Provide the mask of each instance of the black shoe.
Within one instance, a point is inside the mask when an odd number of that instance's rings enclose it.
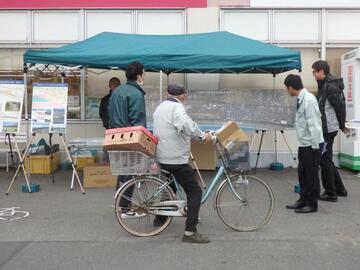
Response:
[[[292,210],[300,208],[305,206],[305,205],[302,201],[298,200],[293,204],[291,205],[286,205],[287,210],[288,209],[292,209]]]
[[[201,244],[205,244],[210,242],[210,241],[207,237],[203,236],[200,234],[196,232],[195,233],[189,236],[188,236],[184,234],[183,239],[182,237],[182,242],[192,243]]]
[[[295,213],[310,213],[317,212],[317,207],[307,206],[303,206],[303,207],[295,209]]]
[[[153,227],[160,227],[166,222],[167,218],[162,216],[163,217],[156,216],[154,220],[153,221]]]
[[[324,192],[320,197],[319,200],[333,202],[337,202],[337,196],[335,195],[330,195]]]
[[[337,196],[343,197],[347,197],[348,195],[348,191],[345,189],[341,191],[337,191]]]

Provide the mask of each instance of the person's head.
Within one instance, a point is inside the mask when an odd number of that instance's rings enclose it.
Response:
[[[186,91],[184,87],[175,84],[173,85],[169,85],[167,91],[169,97],[174,97],[181,101],[182,102],[184,102],[186,97]]]
[[[109,87],[111,91],[112,89],[112,91],[116,89],[121,83],[119,78],[115,77],[114,77],[110,79],[109,82]]]
[[[327,62],[322,60],[317,60],[319,61],[314,62],[312,66],[313,72],[312,70],[313,75],[317,81],[322,80],[330,73],[330,68]]]
[[[290,74],[285,78],[284,83],[287,89],[289,94],[292,96],[297,96],[304,87],[300,76],[298,75],[292,74]]]
[[[130,81],[135,81],[140,85],[142,85],[144,81],[145,72],[144,71],[144,66],[139,62],[136,61],[129,64],[126,70],[126,78]]]

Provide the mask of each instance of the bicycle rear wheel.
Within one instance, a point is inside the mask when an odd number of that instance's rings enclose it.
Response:
[[[122,228],[132,235],[145,237],[146,236],[152,236],[157,234],[164,230],[170,223],[172,219],[172,217],[161,216],[163,223],[154,228],[154,223],[155,215],[151,213],[150,207],[152,203],[169,200],[174,200],[175,197],[171,189],[167,186],[160,191],[160,187],[164,186],[164,182],[157,178],[150,176],[141,177],[135,178],[124,184],[115,200],[115,213],[118,221]],[[153,197],[150,203],[146,202]]]
[[[230,177],[233,188],[232,190],[228,180],[226,179],[221,183],[215,197],[216,207],[217,212],[221,220],[229,227],[238,231],[252,231],[257,230],[266,224],[272,215],[274,207],[274,196],[270,187],[262,180],[254,176],[244,175],[235,175]],[[242,199],[241,201],[238,196]]]

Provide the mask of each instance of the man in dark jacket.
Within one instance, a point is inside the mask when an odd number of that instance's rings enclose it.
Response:
[[[320,197],[320,200],[335,202],[337,201],[337,196],[347,197],[347,191],[343,183],[339,173],[333,161],[333,143],[339,129],[346,133],[348,129],[345,127],[346,117],[346,113],[345,98],[343,93],[344,85],[342,78],[337,78],[330,73],[330,67],[326,61],[319,60],[312,64],[313,74],[318,84],[318,95],[317,97],[321,114],[323,134],[326,144],[327,142],[326,151],[322,156],[320,164],[321,168],[321,175],[324,192]]]
[[[109,119],[108,110],[109,100],[111,96],[111,93],[121,84],[120,80],[116,77],[114,77],[109,80],[109,87],[110,89],[108,94],[101,99],[101,101],[99,111],[99,115],[103,123],[103,127],[106,129],[109,129]]]
[[[117,128],[133,126],[142,126],[146,127],[145,93],[141,86],[143,83],[145,74],[143,65],[138,62],[133,62],[126,68],[126,74],[127,82],[116,89],[111,95],[108,108],[109,116],[109,128]],[[119,176],[117,182],[116,191],[120,187],[120,182],[124,183],[131,178],[127,176]],[[128,208],[130,201],[123,198],[120,202],[120,207],[124,209]],[[134,212],[129,211],[121,215],[132,217],[136,215]],[[124,194],[129,198],[132,198],[132,190],[128,188],[128,194]]]

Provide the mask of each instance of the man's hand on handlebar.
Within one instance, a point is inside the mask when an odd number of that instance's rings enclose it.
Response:
[[[203,141],[208,142],[208,143],[213,141],[213,137],[209,132],[205,132],[202,138]]]

